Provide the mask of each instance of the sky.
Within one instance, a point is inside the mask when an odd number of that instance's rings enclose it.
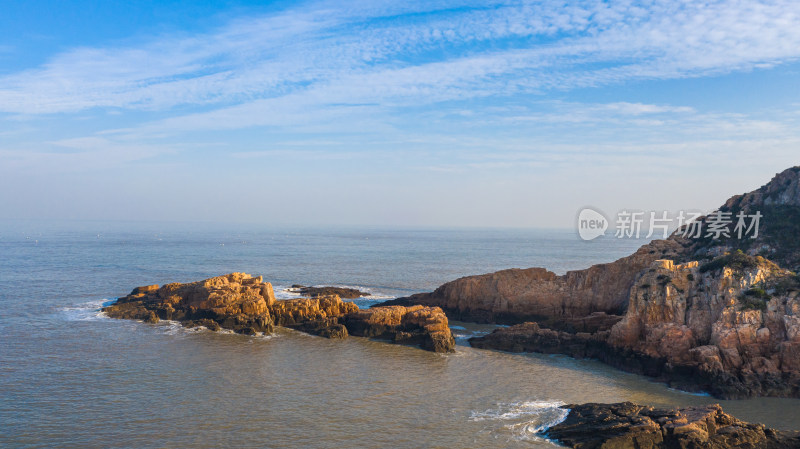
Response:
[[[264,2],[234,1],[0,1],[0,219],[123,220],[325,225],[528,227],[571,227],[579,210],[587,205],[610,214],[620,210],[713,210],[732,195],[754,190],[784,169],[800,163],[800,1],[493,1],[339,1]]]

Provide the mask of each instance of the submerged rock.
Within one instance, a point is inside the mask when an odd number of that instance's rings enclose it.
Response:
[[[347,299],[356,299],[365,296],[369,296],[369,293],[360,291],[356,289],[343,287],[324,286],[320,287],[309,287],[296,284],[291,287],[292,292],[314,298],[320,296],[330,296],[335,295]]]
[[[135,288],[130,295],[120,298],[113,304],[102,309],[111,318],[136,319],[155,324],[161,319],[180,321],[186,327],[202,326],[213,331],[225,328],[242,334],[271,333],[275,325],[282,326],[329,338],[345,338],[350,335],[387,339],[397,343],[416,345],[433,352],[453,352],[455,343],[449,328],[447,318],[440,308],[422,307],[383,307],[361,310],[354,303],[342,301],[337,294],[286,300],[276,300],[270,283],[243,273],[234,273],[187,284],[174,283],[162,286],[154,285]]]
[[[613,404],[597,404],[567,405],[562,407],[571,410],[564,421],[550,428],[547,432],[548,437],[572,448],[589,449],[677,448],[684,449],[721,449],[738,448],[761,449],[783,449],[800,448],[800,433],[779,431],[767,428],[760,424],[752,424],[741,421],[725,413],[719,405],[673,409],[664,409],[638,405],[628,402]]]

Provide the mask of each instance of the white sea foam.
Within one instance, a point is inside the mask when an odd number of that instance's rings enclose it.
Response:
[[[188,329],[182,326],[180,322],[171,320],[161,320],[159,324],[163,327],[165,333],[169,335],[176,335],[183,332],[198,332],[200,328]]]
[[[503,422],[502,429],[510,432],[510,437],[517,440],[546,440],[541,434],[551,427],[561,422],[567,417],[569,410],[560,407],[565,403],[558,401],[523,401],[525,402],[505,403],[498,404],[498,408],[477,412],[473,412],[469,419],[473,421]]]
[[[62,307],[58,309],[59,314],[64,317],[67,321],[92,321],[105,318],[105,313],[101,311],[102,307],[109,305],[115,301],[105,298],[69,306]]]
[[[468,330],[463,327],[459,326],[450,326],[451,331],[454,337],[454,338],[463,340],[464,339],[468,339],[473,337],[477,337],[491,333],[487,331],[475,330]]]
[[[165,334],[170,335],[182,335],[207,332],[214,332],[218,334],[231,335],[240,335],[230,329],[221,328],[217,331],[212,331],[204,326],[187,327],[183,326],[181,322],[172,320],[161,320],[158,326],[162,326]],[[270,339],[276,336],[276,334],[266,334],[262,332],[258,332],[251,336],[251,338],[264,339]]]
[[[294,291],[295,290],[288,286],[279,286],[275,285],[273,289],[275,294],[276,299],[294,299],[302,297],[300,294]]]

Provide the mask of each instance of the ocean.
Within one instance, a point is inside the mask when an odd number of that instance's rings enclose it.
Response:
[[[236,271],[259,275],[272,283],[279,298],[294,297],[287,289],[293,284],[350,286],[371,293],[357,302],[361,308],[391,298],[429,290],[458,277],[514,267],[543,266],[559,274],[626,256],[646,241],[609,238],[584,243],[572,230],[501,229],[428,229],[355,227],[303,228],[215,224],[6,221],[0,227],[0,447],[197,448],[240,447],[292,448],[371,447],[556,447],[539,433],[564,417],[559,405],[572,403],[632,401],[653,405],[688,405],[718,403],[737,417],[783,429],[794,429],[800,412],[800,400],[767,398],[731,402],[677,391],[639,376],[624,373],[594,361],[539,354],[515,354],[471,349],[465,339],[492,330],[492,326],[450,322],[458,344],[456,354],[435,354],[416,348],[352,337],[339,342],[280,328],[274,335],[253,337],[185,328],[167,321],[155,325],[106,318],[98,308],[140,285],[193,281]]]

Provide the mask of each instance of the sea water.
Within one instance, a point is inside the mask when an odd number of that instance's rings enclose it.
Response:
[[[305,228],[210,224],[90,222],[9,222],[0,228],[0,447],[322,447],[556,447],[540,433],[565,417],[561,404],[631,400],[642,404],[683,406],[721,402],[726,410],[743,419],[786,429],[794,428],[800,415],[800,400],[767,398],[739,401],[720,401],[704,395],[688,394],[590,360],[538,354],[513,354],[469,348],[467,338],[491,331],[491,326],[451,322],[458,344],[456,354],[434,354],[417,348],[358,338],[330,340],[281,328],[273,335],[252,337],[183,327],[170,321],[153,325],[104,317],[99,308],[139,285],[192,281],[236,271],[265,276],[282,299],[296,296],[288,290],[292,284],[349,286],[371,294],[357,301],[362,308],[389,298],[430,290],[457,277],[515,267],[543,266],[559,274],[617,259],[633,252],[643,241],[608,238],[583,243],[572,230],[497,229]]]

